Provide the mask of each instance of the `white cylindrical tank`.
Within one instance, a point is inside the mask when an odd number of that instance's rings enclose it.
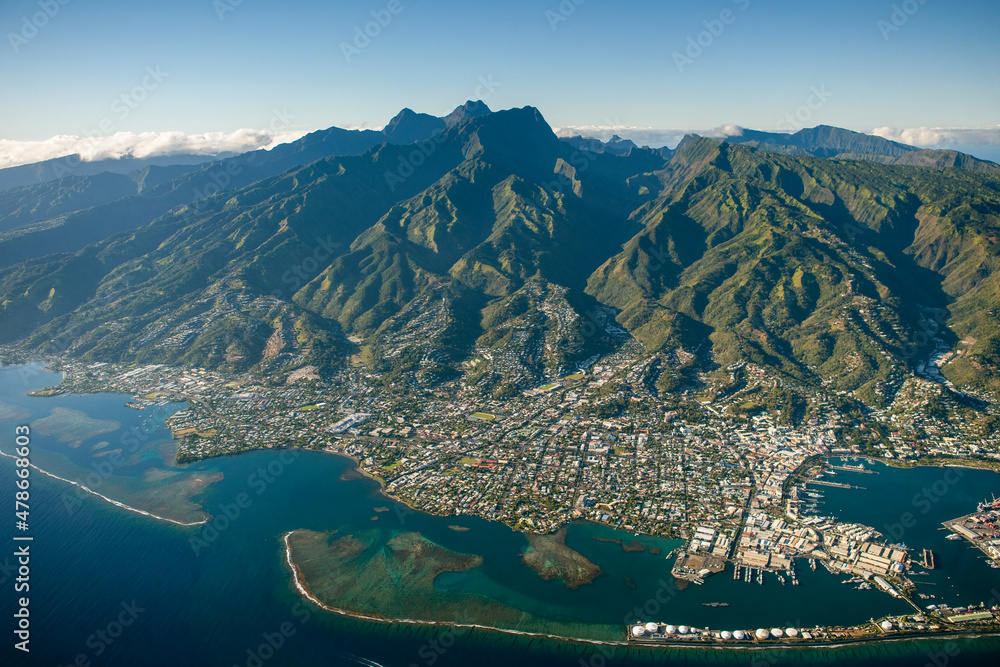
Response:
[[[733,637],[738,640],[743,640],[746,638],[746,634],[742,631],[738,630],[733,633]]]
[[[640,625],[635,625],[631,631],[633,636],[640,637],[644,635],[645,631],[644,627]]]
[[[883,630],[887,631],[892,630],[894,626],[893,625],[890,621],[886,620],[881,622],[881,626]]]
[[[678,632],[681,634],[686,634],[690,631],[689,630],[688,626],[684,625],[682,625],[678,627]]]
[[[733,638],[733,633],[729,631],[722,631],[721,634],[721,638],[724,640],[728,640]]]
[[[757,632],[755,633],[757,640],[763,640],[768,638],[770,634],[768,630],[762,628],[755,631]]]
[[[795,628],[787,628],[785,631],[786,636],[791,637],[797,637],[799,633],[799,631]]]
[[[667,625],[665,629],[666,634],[672,634],[676,632],[677,628],[673,625]]]
[[[654,633],[658,632],[659,628],[658,624],[654,622],[647,622],[645,626],[646,633]]]
[[[782,629],[778,628],[773,628],[770,632],[771,636],[775,638],[780,638],[784,636],[784,633]]]

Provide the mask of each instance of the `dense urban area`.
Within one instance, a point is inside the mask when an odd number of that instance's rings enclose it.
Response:
[[[876,458],[899,465],[932,462],[994,466],[1000,463],[999,436],[930,409],[940,385],[928,378],[907,377],[887,410],[850,413],[838,396],[784,387],[780,379],[749,363],[730,366],[724,378],[705,376],[703,390],[662,397],[649,378],[652,367],[677,360],[645,355],[638,344],[625,344],[617,351],[503,401],[486,397],[473,386],[445,385],[423,391],[396,392],[358,363],[333,380],[322,380],[307,366],[289,374],[281,384],[248,375],[233,378],[200,369],[91,363],[61,358],[52,365],[67,375],[61,384],[40,394],[110,391],[131,394],[135,409],[180,400],[188,405],[167,420],[178,445],[178,463],[266,448],[302,447],[351,456],[363,472],[381,483],[385,492],[415,509],[442,515],[470,514],[505,523],[519,532],[549,533],[576,519],[587,519],[633,533],[686,539],[672,570],[677,579],[697,583],[732,564],[735,577],[760,581],[765,572],[796,585],[796,561],[847,575],[860,587],[873,587],[910,602],[916,616],[894,618],[868,629],[843,629],[843,638],[855,633],[935,630],[958,621],[994,622],[993,612],[919,605],[909,570],[927,559],[866,526],[840,523],[813,512],[821,485],[840,486],[830,457]],[[1000,564],[998,532],[978,534],[959,522],[953,530]],[[633,641],[678,635],[671,629],[651,626]],[[784,404],[749,406],[749,402],[784,391]],[[866,471],[863,462],[839,468]]]

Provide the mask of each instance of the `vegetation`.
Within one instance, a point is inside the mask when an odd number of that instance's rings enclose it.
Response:
[[[956,154],[930,154],[862,135],[821,127],[784,142],[757,132],[742,145],[689,136],[674,153],[636,149],[592,153],[558,140],[535,109],[526,108],[441,124],[402,114],[391,132],[443,131],[411,164],[414,147],[312,136],[268,162],[249,163],[228,190],[191,205],[176,194],[209,172],[191,169],[174,178],[122,185],[123,198],[85,211],[70,211],[93,183],[67,179],[51,205],[77,219],[11,239],[4,253],[52,237],[57,253],[15,262],[0,272],[0,340],[100,360],[183,363],[235,371],[254,369],[276,374],[310,363],[326,374],[342,367],[350,356],[402,392],[459,378],[500,398],[571,373],[575,364],[620,345],[626,331],[661,356],[649,380],[662,395],[696,388],[698,374],[748,362],[776,370],[785,384],[745,398],[735,411],[779,410],[783,422],[797,424],[807,417],[807,404],[794,387],[826,385],[872,405],[889,406],[904,377],[940,351],[954,350],[942,372],[958,386],[979,391],[1000,390],[1000,178],[994,165]],[[39,193],[7,193],[12,226],[39,206]],[[620,413],[629,396],[610,389],[593,408],[603,418]],[[736,393],[743,384],[738,371],[717,392]],[[360,352],[347,335],[363,340]]]

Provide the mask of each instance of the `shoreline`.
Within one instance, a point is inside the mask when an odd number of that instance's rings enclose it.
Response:
[[[924,463],[905,461],[865,455],[858,455],[832,454],[823,458],[827,460],[834,458],[846,459],[851,458],[858,458],[872,462],[879,462],[891,468],[906,470],[920,468],[957,468],[973,470],[989,470],[1000,474],[1000,460],[988,459],[981,460],[986,465],[972,465],[965,461],[953,460],[946,457],[932,457],[929,462]]]
[[[797,641],[790,643],[771,640],[765,642],[727,643],[716,638],[642,643],[629,641],[625,636],[620,640],[599,640],[537,632],[521,631],[476,624],[464,624],[446,621],[433,621],[403,618],[395,619],[336,608],[323,603],[307,587],[304,578],[294,561],[290,541],[292,530],[284,535],[287,563],[293,574],[295,586],[299,593],[321,609],[347,617],[384,624],[400,624],[433,627],[439,626],[466,629],[475,629],[498,633],[579,644],[656,648],[739,650],[771,650],[835,648],[879,642],[962,639],[1000,636],[1000,630],[950,630],[939,632],[816,641]],[[415,508],[388,491],[386,481],[367,472],[362,466],[360,459],[348,453],[325,448],[313,449],[294,447],[281,447],[303,451],[314,451],[342,456],[354,462],[351,470],[357,471],[359,479],[368,479],[377,483],[381,497],[398,503],[411,511],[437,517],[463,516],[459,514],[438,514]],[[828,455],[823,459],[842,458],[860,458],[864,460],[877,461],[893,468],[910,469],[921,467],[952,467],[996,471],[992,466],[992,461],[984,461],[984,466],[965,465],[953,462],[946,458],[917,463],[865,456]],[[71,484],[116,506],[148,517],[186,527],[198,526],[210,522],[211,516],[194,523],[188,523],[156,515],[109,498],[79,483],[50,473],[30,464],[39,472],[51,478]],[[611,525],[583,518],[585,522],[615,530],[621,530]],[[658,539],[682,539],[644,533],[636,534]],[[14,459],[18,457],[0,451],[3,456]],[[63,379],[69,376],[66,371],[58,371]]]
[[[295,530],[286,532],[282,537],[285,547],[285,561],[291,571],[294,585],[300,594],[321,609],[345,617],[388,625],[394,624],[479,630],[489,632],[577,644],[646,649],[668,648],[693,650],[754,651],[800,649],[831,649],[905,641],[941,641],[949,639],[976,639],[986,637],[1000,637],[1000,630],[962,630],[851,639],[847,638],[818,641],[801,640],[793,642],[769,640],[765,643],[750,641],[743,643],[726,643],[714,638],[704,640],[700,638],[681,641],[634,642],[626,640],[600,640],[515,630],[484,625],[430,620],[388,618],[375,614],[368,614],[330,606],[319,600],[306,586],[300,571],[294,561],[290,538]],[[623,633],[626,626],[622,623]]]
[[[206,524],[211,518],[210,516],[200,521],[191,523],[184,522],[153,514],[144,510],[132,507],[121,502],[107,497],[75,481],[63,478],[40,468],[31,462],[30,467],[40,473],[53,479],[73,485],[113,505],[126,510],[143,515],[156,520],[172,523],[184,527],[191,527]],[[12,455],[0,450],[0,455],[16,460],[18,457]]]
[[[352,611],[330,606],[321,601],[306,587],[298,567],[294,562],[289,538],[295,530],[284,533],[282,538],[285,546],[285,560],[292,573],[295,587],[301,595],[323,610],[350,618],[390,625],[395,624],[471,629],[543,639],[599,645],[628,646],[626,641],[597,640],[515,630],[475,624],[465,624],[447,621],[433,621],[414,619],[395,619]]]

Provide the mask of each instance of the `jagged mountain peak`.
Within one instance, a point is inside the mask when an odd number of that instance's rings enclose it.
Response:
[[[466,120],[473,118],[491,114],[492,110],[481,100],[470,100],[459,106],[449,114],[443,118],[446,127],[450,128]]]

